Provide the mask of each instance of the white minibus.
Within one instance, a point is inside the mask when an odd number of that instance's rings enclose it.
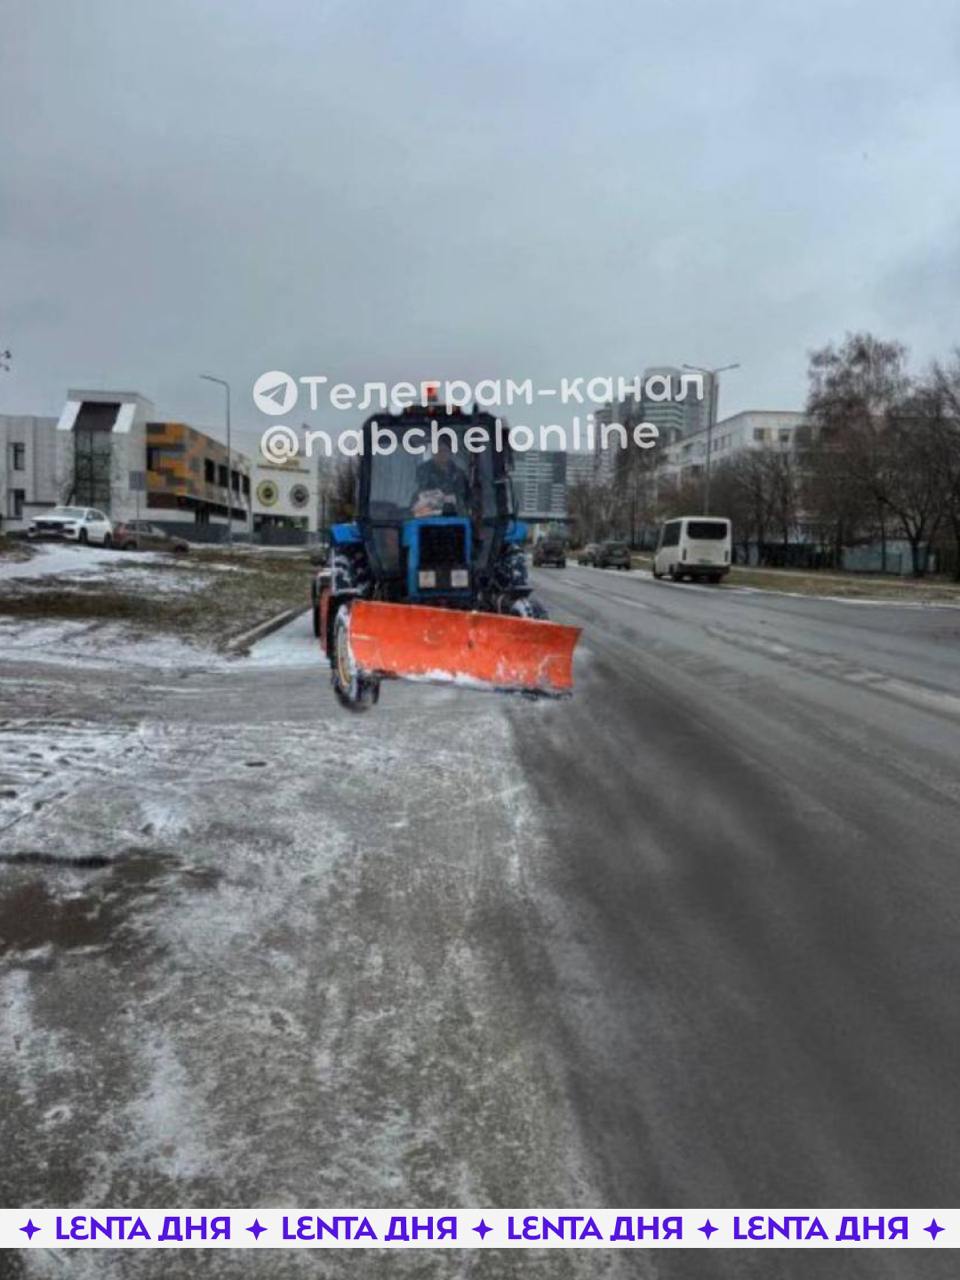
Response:
[[[686,577],[717,583],[730,571],[732,540],[731,521],[725,518],[700,516],[686,516],[667,521],[662,526],[653,565],[653,576],[658,580],[668,575],[674,582]]]

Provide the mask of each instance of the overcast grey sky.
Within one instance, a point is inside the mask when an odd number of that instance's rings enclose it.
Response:
[[[12,372],[0,375],[0,412],[59,413],[67,385],[131,387],[153,399],[163,417],[220,422],[218,390],[195,376],[209,370],[233,381],[237,425],[266,425],[249,400],[254,377],[271,368],[350,381],[513,376],[556,387],[561,376],[632,373],[652,363],[743,363],[725,382],[720,409],[802,407],[807,349],[860,326],[906,341],[920,363],[960,342],[960,8],[954,0],[790,0],[652,0],[578,4],[332,0],[5,0],[0,27],[0,345],[14,349]]]

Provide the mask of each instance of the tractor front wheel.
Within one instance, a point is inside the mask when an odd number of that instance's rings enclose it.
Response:
[[[538,620],[546,620],[548,616],[547,611],[538,599],[532,596],[516,598],[511,604],[508,612],[513,615]]]
[[[333,652],[331,656],[332,680],[335,693],[342,706],[354,711],[364,711],[375,705],[379,698],[379,680],[375,677],[362,676],[356,669],[350,645],[349,630],[349,605],[342,605],[337,612],[334,628]]]

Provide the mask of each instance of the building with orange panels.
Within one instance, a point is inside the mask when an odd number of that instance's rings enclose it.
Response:
[[[219,520],[226,521],[229,491],[232,522],[248,529],[251,517],[251,462],[245,455],[232,449],[229,460],[229,484],[227,449],[219,441],[183,422],[167,421],[149,421],[146,425],[145,455],[146,473],[146,504],[152,517],[166,521],[188,521],[200,525]]]

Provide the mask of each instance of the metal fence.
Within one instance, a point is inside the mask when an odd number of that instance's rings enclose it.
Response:
[[[275,527],[267,527],[257,531],[233,531],[232,542],[236,544],[282,547],[313,546],[325,540],[321,533],[304,530]],[[180,521],[167,521],[151,518],[151,522],[168,533],[185,539],[191,543],[206,545],[224,545],[227,541],[227,530],[224,524],[191,524]]]

